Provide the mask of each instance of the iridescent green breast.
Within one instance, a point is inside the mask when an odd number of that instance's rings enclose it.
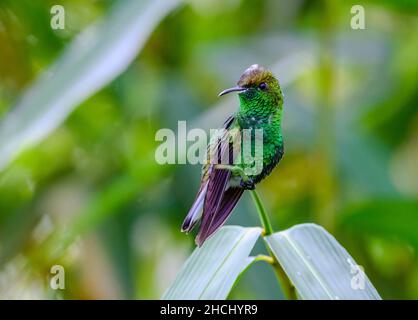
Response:
[[[244,137],[242,140],[241,156],[242,161],[239,165],[243,168],[254,165],[249,160],[255,159],[254,163],[262,163],[262,170],[255,174],[249,174],[256,184],[257,183],[270,174],[270,173],[278,163],[282,157],[284,152],[284,147],[280,123],[280,114],[272,114],[263,117],[237,115],[237,123],[242,131],[246,129],[252,134],[247,134],[247,137],[251,137],[251,142],[246,141]],[[260,139],[260,134],[257,136],[257,128],[262,135],[262,142],[257,143],[257,139]],[[250,158],[248,155],[249,144],[251,147]],[[246,143],[247,152],[245,149],[244,143]]]

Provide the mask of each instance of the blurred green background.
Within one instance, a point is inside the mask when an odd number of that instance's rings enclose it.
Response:
[[[157,25],[126,70],[90,97],[61,117],[46,117],[41,126],[51,128],[39,143],[19,147],[19,155],[0,171],[0,298],[73,299],[153,299],[160,297],[194,247],[194,236],[181,234],[180,227],[198,188],[201,166],[185,165],[159,166],[154,159],[156,131],[161,128],[177,129],[177,121],[186,119],[188,127],[217,128],[238,105],[237,97],[216,98],[219,91],[234,84],[244,69],[254,63],[271,67],[281,82],[285,98],[284,132],[285,155],[278,168],[258,188],[272,219],[274,230],[281,230],[298,223],[315,222],[329,230],[361,265],[384,299],[418,299],[418,2],[411,0],[398,1],[218,0],[198,0],[181,4],[160,17]],[[1,126],[14,126],[13,118],[8,117],[27,90],[61,55],[76,36],[97,19],[106,23],[125,1],[0,0],[0,108]],[[279,299],[283,296],[269,267],[260,262],[250,269],[230,295],[231,299]],[[248,226],[259,225],[257,215],[249,197],[245,195],[227,223]],[[351,6],[359,3],[365,7],[366,30],[353,30],[350,26]],[[51,267],[56,263],[65,267],[65,290],[52,290],[49,285]],[[57,3],[65,7],[65,30],[52,30],[50,8]],[[40,104],[31,107],[39,114],[50,113]],[[114,54],[112,63],[125,58]],[[22,132],[15,127],[16,137]],[[119,36],[124,35],[122,23]],[[26,124],[33,120],[29,114]]]

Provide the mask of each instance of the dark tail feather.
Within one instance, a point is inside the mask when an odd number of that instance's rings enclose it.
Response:
[[[224,192],[221,202],[217,210],[213,215],[211,220],[207,222],[203,221],[198,234],[196,238],[196,245],[201,246],[207,238],[208,238],[220,228],[225,222],[230,215],[244,191],[244,189],[240,188],[230,188]]]
[[[206,232],[208,228],[212,224],[222,200],[223,195],[226,189],[227,185],[231,172],[228,170],[220,169],[216,169],[212,166],[209,170],[209,175],[207,189],[204,201],[203,209],[203,213],[199,232],[195,242],[199,245],[204,242],[197,239],[201,238]],[[205,236],[202,238],[206,238]]]
[[[220,217],[216,219],[216,223],[213,224],[209,230],[209,236],[222,226],[227,219],[230,215],[241,197],[245,189],[239,188],[231,188],[225,192],[219,209],[217,214]]]
[[[182,225],[181,230],[183,232],[188,232],[193,229],[195,225],[200,219],[202,215],[203,206],[207,188],[208,183],[205,183],[205,184],[201,186],[195,200],[184,221]]]

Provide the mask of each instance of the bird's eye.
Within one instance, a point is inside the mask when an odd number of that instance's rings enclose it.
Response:
[[[268,89],[268,85],[264,82],[263,82],[259,84],[259,88],[262,90],[264,90]]]

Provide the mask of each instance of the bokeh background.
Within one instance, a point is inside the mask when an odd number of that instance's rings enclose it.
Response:
[[[285,141],[285,156],[273,174],[259,185],[259,192],[270,214],[275,230],[282,230],[298,223],[314,222],[326,227],[363,267],[382,297],[388,299],[418,299],[418,2],[411,0],[360,1],[256,0],[202,0],[183,3],[161,14],[131,63],[103,88],[84,88],[89,98],[67,110],[44,109],[42,103],[32,105],[28,97],[29,113],[19,103],[29,88],[48,72],[80,32],[99,19],[106,25],[113,13],[131,1],[31,0],[0,0],[0,132],[9,125],[8,135],[0,136],[3,146],[25,131],[15,123],[25,116],[24,129],[40,115],[45,117],[39,128],[44,134],[34,143],[8,146],[17,156],[4,162],[5,146],[0,152],[2,167],[0,174],[0,298],[73,299],[153,299],[160,297],[194,247],[193,236],[182,234],[179,229],[198,188],[200,167],[191,165],[157,165],[154,159],[156,131],[161,128],[177,129],[177,121],[186,119],[188,128],[216,128],[237,108],[236,96],[218,99],[217,92],[235,83],[243,70],[254,62],[271,67],[281,81],[285,96],[283,128]],[[259,262],[246,273],[230,295],[231,299],[279,299],[283,296],[269,267]],[[260,225],[254,207],[246,194],[227,223],[248,226]],[[51,267],[56,263],[65,267],[65,290],[52,290],[49,285]],[[366,30],[352,30],[350,7],[359,3],[365,7]],[[52,30],[50,8],[56,4],[65,6],[65,30]],[[125,59],[123,53],[109,57],[102,68]],[[118,37],[129,31],[121,22]],[[143,1],[145,8],[151,1]]]

